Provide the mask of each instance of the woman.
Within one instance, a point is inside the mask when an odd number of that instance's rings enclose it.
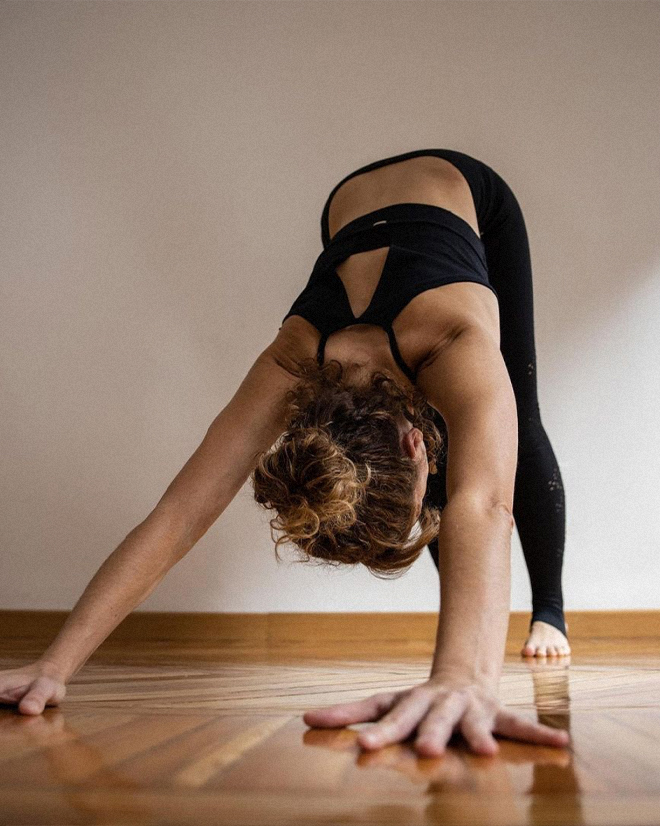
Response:
[[[144,522],[134,529],[99,569],[50,647],[33,666],[0,673],[0,699],[18,703],[21,713],[38,713],[63,699],[66,683],[118,623],[155,588],[164,575],[206,532],[250,476],[257,502],[277,512],[270,524],[311,558],[332,564],[360,562],[379,575],[403,572],[427,544],[441,575],[441,610],[431,677],[423,685],[305,714],[308,725],[331,726],[378,720],[377,725],[360,733],[359,743],[370,749],[401,740],[417,729],[416,748],[423,754],[441,754],[454,728],[460,729],[474,752],[492,753],[498,749],[492,733],[553,745],[566,745],[568,734],[505,712],[496,697],[508,624],[510,539],[515,517],[532,583],[533,615],[523,654],[568,654],[560,582],[564,532],[563,490],[556,461],[540,419],[536,391],[530,255],[522,212],[510,188],[489,166],[463,153],[445,149],[415,150],[373,162],[347,175],[330,193],[321,220],[323,248],[307,284],[286,315],[273,343],[262,352],[230,402],[211,424],[204,439]]]

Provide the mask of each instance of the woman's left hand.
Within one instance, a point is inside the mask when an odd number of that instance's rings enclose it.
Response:
[[[414,730],[418,732],[413,746],[421,756],[439,756],[445,752],[447,743],[455,729],[461,732],[471,749],[478,754],[496,754],[500,748],[492,734],[536,744],[563,747],[569,745],[570,737],[567,731],[528,720],[521,715],[505,710],[491,686],[453,677],[445,678],[434,676],[424,683],[407,690],[379,693],[360,701],[339,704],[308,712],[303,715],[304,722],[311,727],[341,727],[353,724],[378,720],[378,724],[359,731],[358,742],[365,749],[375,749],[405,740]]]

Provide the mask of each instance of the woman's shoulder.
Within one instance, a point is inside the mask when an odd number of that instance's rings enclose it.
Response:
[[[413,298],[394,321],[393,326],[402,356],[417,372],[435,358],[438,352],[455,339],[458,332],[468,329],[481,329],[488,334],[499,339],[499,312],[497,299],[493,293],[483,285],[469,282],[452,282],[425,291]]]
[[[299,365],[304,359],[315,358],[321,333],[309,322],[300,316],[289,316],[282,324],[268,349],[276,359],[279,365],[294,375]]]

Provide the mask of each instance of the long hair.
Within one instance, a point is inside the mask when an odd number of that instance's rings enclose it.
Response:
[[[432,409],[416,386],[406,391],[391,377],[377,370],[361,383],[348,383],[346,369],[335,359],[320,365],[310,357],[299,364],[299,381],[287,394],[286,430],[269,450],[260,454],[250,478],[257,503],[277,514],[269,522],[277,559],[280,544],[290,542],[302,552],[300,562],[316,560],[325,565],[364,564],[374,575],[389,579],[404,573],[439,531],[440,511],[425,499],[417,521],[413,497],[417,476],[417,465],[402,449],[397,421],[403,416],[423,433],[430,473],[437,473],[437,465],[445,442],[433,421]],[[419,531],[411,536],[416,523]]]

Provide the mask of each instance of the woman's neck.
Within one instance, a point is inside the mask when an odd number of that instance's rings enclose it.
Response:
[[[326,347],[325,359],[334,358],[341,363],[348,383],[358,385],[368,383],[375,372],[381,372],[390,377],[397,383],[407,389],[410,385],[410,381],[397,364],[392,355],[388,338],[384,330],[360,325],[335,332]]]

